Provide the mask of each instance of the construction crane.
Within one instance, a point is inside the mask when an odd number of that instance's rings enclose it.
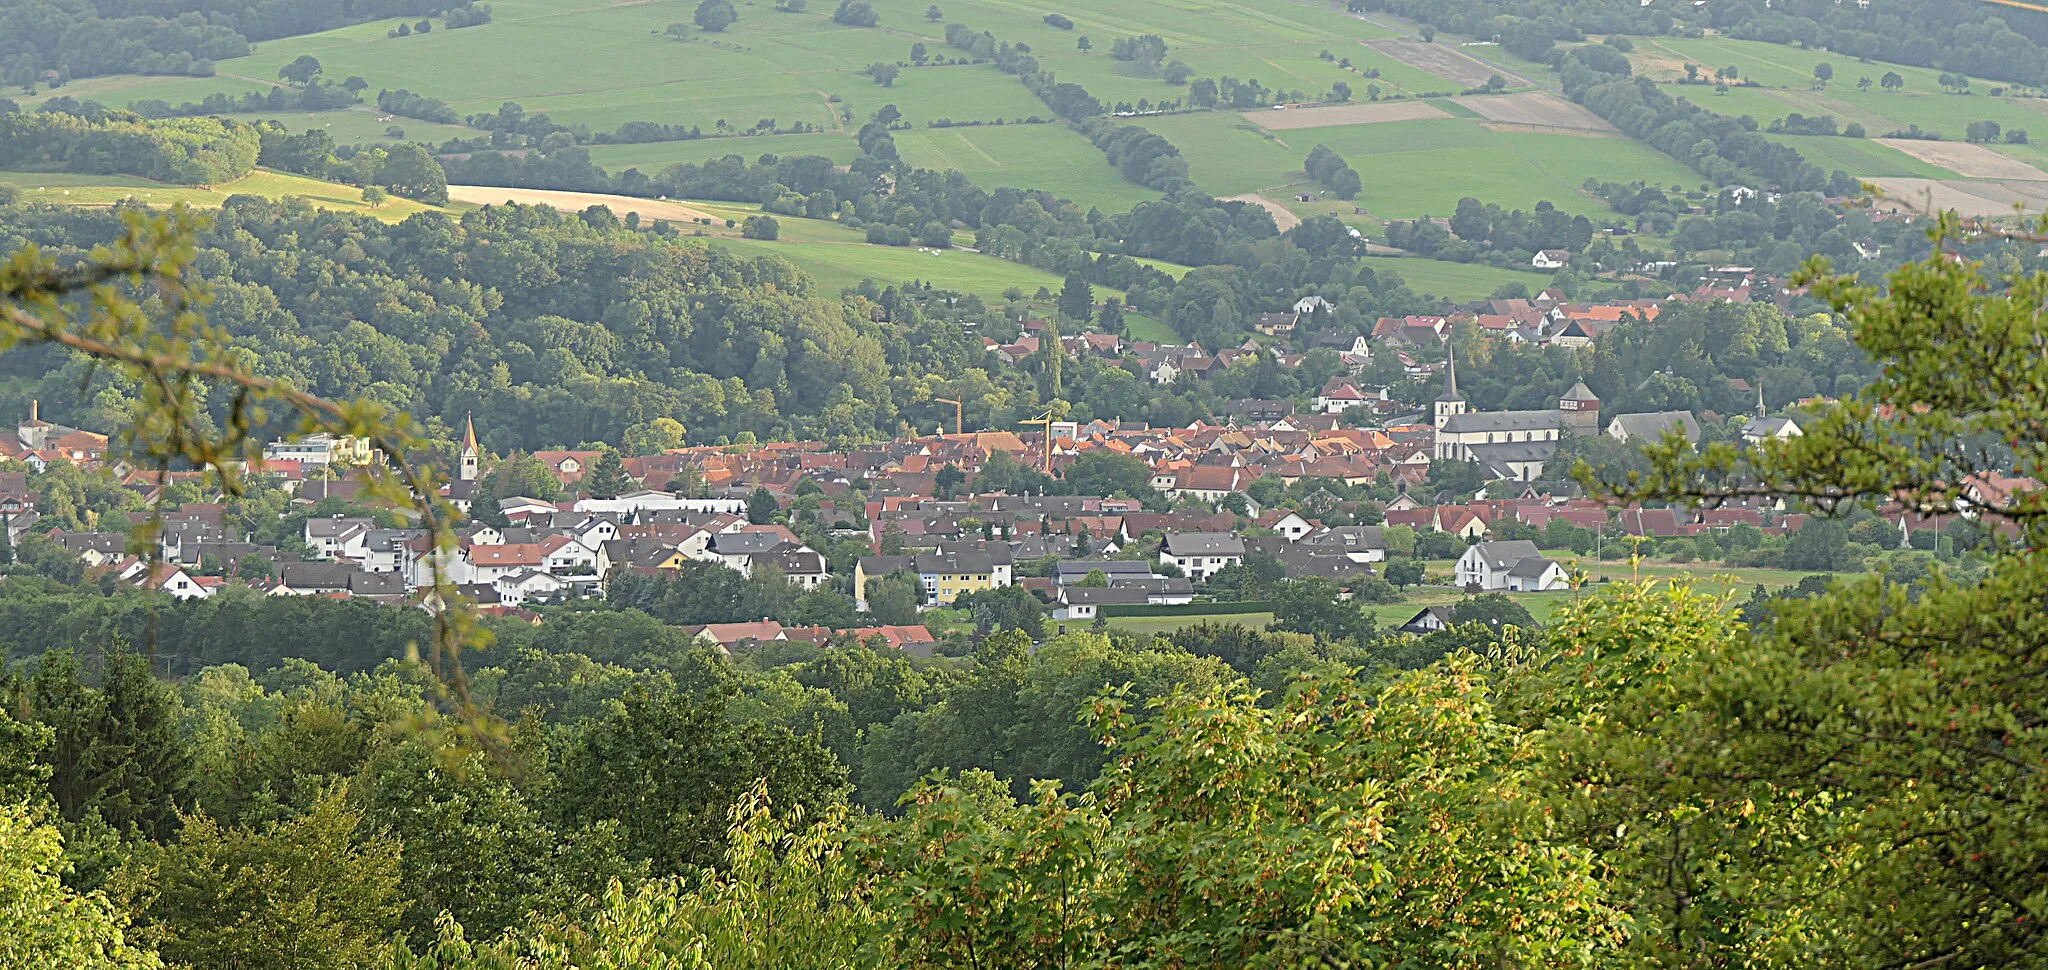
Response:
[[[932,399],[937,403],[950,404],[954,405],[956,412],[956,435],[964,434],[964,406],[962,401],[950,399],[942,399],[936,398]]]
[[[1043,473],[1051,476],[1052,438],[1051,427],[1054,422],[1053,411],[1049,409],[1037,418],[1022,420],[1018,424],[1029,426],[1039,426],[1043,429],[1045,438],[1043,453]]]
[[[2025,10],[2048,13],[2048,7],[2031,3],[2021,2],[2017,0],[1983,0],[1987,2]]]

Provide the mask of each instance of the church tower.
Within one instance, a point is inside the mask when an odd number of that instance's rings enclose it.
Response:
[[[1455,346],[1451,345],[1445,373],[1445,389],[1434,401],[1434,428],[1441,432],[1450,418],[1455,415],[1463,414],[1466,410],[1466,401],[1457,388],[1455,369]]]
[[[459,455],[459,465],[457,477],[459,481],[477,481],[480,470],[480,451],[474,430],[473,415],[467,422],[465,435]]]

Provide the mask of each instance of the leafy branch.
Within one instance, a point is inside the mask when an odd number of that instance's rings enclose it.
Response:
[[[261,444],[251,432],[269,423],[271,407],[296,416],[299,434],[323,433],[364,439],[388,460],[358,470],[367,500],[410,511],[432,540],[428,561],[432,581],[420,600],[435,616],[435,631],[424,658],[410,657],[430,674],[438,699],[456,716],[454,733],[483,743],[502,737],[502,725],[472,701],[460,655],[465,647],[483,647],[489,639],[450,581],[446,565],[455,548],[456,510],[438,493],[443,481],[433,469],[414,466],[407,457],[430,446],[417,422],[371,401],[332,401],[255,372],[255,354],[234,346],[228,333],[208,323],[202,310],[211,297],[207,288],[188,274],[201,219],[181,205],[162,216],[128,213],[121,237],[63,265],[30,244],[0,265],[0,354],[21,345],[57,345],[134,380],[140,388],[134,422],[120,433],[129,457],[150,463],[163,483],[177,466],[210,471],[228,496],[245,493],[244,469],[261,458]],[[159,565],[162,498],[149,522],[139,528],[133,546],[153,571]],[[231,395],[222,424],[216,422],[207,404],[216,389]],[[422,723],[420,730],[446,730]]]

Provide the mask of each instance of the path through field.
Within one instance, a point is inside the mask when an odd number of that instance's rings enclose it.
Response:
[[[1224,198],[1222,201],[1232,201],[1247,202],[1266,208],[1272,215],[1279,230],[1284,232],[1298,225],[1302,222],[1300,217],[1277,202],[1255,193],[1249,193]]]
[[[452,185],[448,187],[450,200],[481,205],[501,204],[509,201],[527,205],[545,205],[563,212],[578,212],[593,205],[604,205],[622,218],[629,212],[639,212],[642,218],[689,222],[702,218],[715,218],[709,214],[675,202],[608,194],[482,186]]]

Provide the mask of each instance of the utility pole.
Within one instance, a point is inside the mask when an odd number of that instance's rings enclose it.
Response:
[[[950,399],[943,399],[935,398],[934,402],[954,405],[956,413],[956,435],[964,434],[964,406],[962,401]]]

